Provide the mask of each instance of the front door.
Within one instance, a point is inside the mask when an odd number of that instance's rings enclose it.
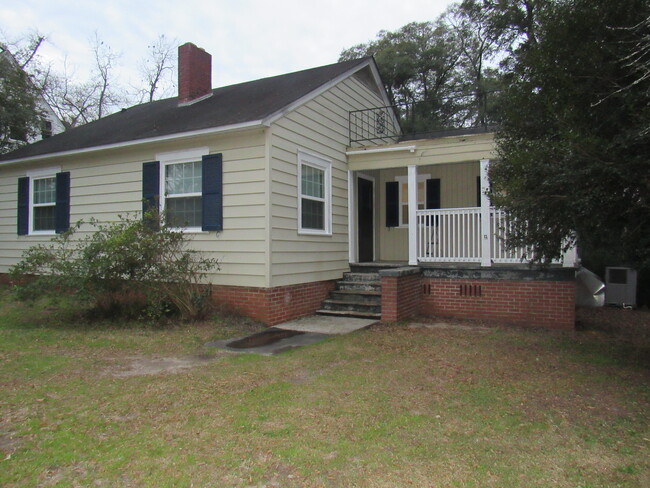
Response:
[[[373,181],[358,176],[357,181],[357,195],[358,199],[357,212],[358,234],[358,254],[359,262],[374,262],[374,253],[373,249],[374,245],[373,204],[374,204],[373,189]]]

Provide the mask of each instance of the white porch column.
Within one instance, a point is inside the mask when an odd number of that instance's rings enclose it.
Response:
[[[418,264],[417,255],[417,219],[416,215],[417,205],[417,166],[413,165],[408,165],[408,172],[408,238],[409,260],[408,264],[413,266]]]
[[[358,260],[357,255],[357,214],[356,210],[357,208],[356,173],[352,171],[348,170],[348,228],[349,250],[349,263],[357,263]]]
[[[490,199],[486,192],[489,188],[489,179],[488,175],[490,160],[488,159],[482,159],[480,162],[480,167],[481,215],[481,266],[489,267],[492,263],[491,256],[491,243],[490,214]]]

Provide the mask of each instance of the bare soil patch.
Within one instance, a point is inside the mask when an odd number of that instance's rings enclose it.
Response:
[[[164,373],[178,373],[193,368],[205,365],[215,360],[217,356],[193,356],[189,357],[172,357],[150,358],[133,358],[127,366],[119,366],[108,371],[110,375],[116,377],[126,377],[148,375],[152,375]]]

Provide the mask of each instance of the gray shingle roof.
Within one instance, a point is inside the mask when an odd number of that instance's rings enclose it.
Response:
[[[152,138],[204,129],[208,129],[261,120],[279,111],[337,77],[366,62],[368,58],[353,60],[214,89],[211,97],[187,106],[178,106],[177,97],[152,102],[134,106],[90,123],[75,128],[0,156],[0,160],[12,160]]]

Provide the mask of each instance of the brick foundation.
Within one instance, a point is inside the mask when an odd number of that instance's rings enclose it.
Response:
[[[422,281],[424,292],[420,309],[422,314],[441,315],[465,318],[499,320],[521,325],[566,329],[573,329],[575,322],[575,282],[525,281],[491,281],[424,279]]]
[[[268,288],[230,286],[212,285],[212,297],[215,303],[223,305],[236,312],[262,322],[270,326],[315,313],[320,308],[323,301],[335,287],[336,280],[331,280]]]
[[[559,329],[573,329],[575,324],[575,271],[567,268],[546,270],[493,268],[470,269],[424,268],[401,268],[381,271],[382,291],[382,321],[402,320],[417,314],[501,321],[525,326],[544,327]]]

